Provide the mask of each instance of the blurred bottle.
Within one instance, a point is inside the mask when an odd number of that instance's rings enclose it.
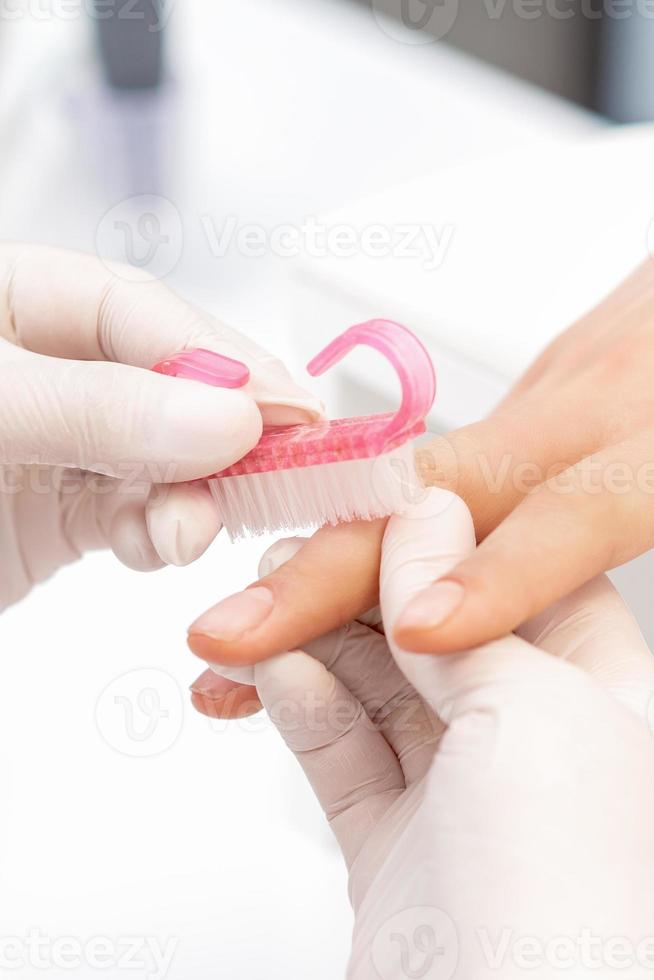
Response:
[[[133,0],[129,3],[124,0],[93,0],[95,7],[94,16],[106,79],[113,88],[136,90],[156,87],[161,83],[163,74],[164,0]]]

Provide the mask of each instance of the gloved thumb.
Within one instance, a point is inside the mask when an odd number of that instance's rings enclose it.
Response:
[[[34,354],[2,341],[0,348],[0,462],[35,463],[70,466],[127,479],[136,475],[153,483],[169,483],[202,478],[236,461],[258,442],[262,429],[261,415],[254,400],[242,391],[221,389],[193,381],[167,377],[140,368],[112,362],[77,361]]]
[[[494,693],[503,687],[507,679],[513,682],[525,677],[533,677],[534,666],[541,667],[551,660],[555,674],[561,665],[540,653],[518,637],[510,636],[470,651],[465,650],[448,655],[410,652],[397,642],[404,634],[404,624],[410,613],[414,601],[422,602],[425,591],[449,573],[451,569],[474,552],[476,545],[472,516],[463,500],[451,492],[436,487],[426,492],[423,500],[400,516],[389,519],[383,540],[380,579],[380,599],[385,631],[394,658],[407,678],[444,723],[449,724],[457,717],[474,710],[487,710],[496,699]],[[435,590],[430,589],[428,601]]]
[[[458,717],[475,711],[477,719],[494,709],[511,702],[516,714],[516,691],[529,688],[538,691],[541,707],[546,705],[554,717],[565,696],[580,703],[588,687],[584,672],[571,669],[570,664],[538,649],[518,636],[510,635],[478,647],[449,654],[408,652],[406,638],[411,636],[411,618],[416,605],[423,616],[425,605],[438,601],[438,587],[449,583],[446,578],[451,569],[471,555],[476,547],[471,515],[462,500],[447,490],[432,489],[418,506],[389,520],[382,545],[380,596],[385,629],[394,658],[408,679],[445,724],[450,724]],[[591,638],[597,635],[602,609],[590,610],[582,595],[575,599],[575,643],[578,647],[585,632]],[[550,647],[556,642],[556,628],[549,638]],[[442,602],[449,600],[445,591]]]
[[[475,550],[475,533],[471,515],[463,500],[450,491],[439,488],[431,488],[425,492],[423,499],[400,516],[390,517],[383,539],[380,578],[380,601],[385,632],[393,655],[401,670],[426,701],[442,717],[443,702],[442,691],[444,675],[456,655],[434,656],[409,652],[400,646],[397,639],[405,609],[420,594]]]

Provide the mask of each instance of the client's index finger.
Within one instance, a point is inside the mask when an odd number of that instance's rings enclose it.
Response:
[[[333,629],[341,627],[377,604],[378,598],[381,545],[386,520],[355,522],[321,529],[290,559],[276,571],[260,580],[244,592],[222,601],[189,628],[188,643],[191,651],[206,662],[226,665],[251,664],[283,652],[299,648]]]

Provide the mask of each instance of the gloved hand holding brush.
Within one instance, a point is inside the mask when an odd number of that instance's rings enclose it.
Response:
[[[207,485],[185,483],[234,463],[258,442],[264,422],[286,424],[313,420],[321,416],[320,402],[295,385],[282,365],[264,351],[203,312],[188,305],[161,284],[131,268],[109,267],[94,257],[55,249],[6,244],[0,250],[0,609],[25,595],[33,585],[88,549],[109,546],[131,567],[145,569],[190,562],[204,551],[221,526]],[[206,348],[249,367],[249,382],[241,391],[229,390],[161,376],[146,369],[172,353],[189,348]]]
[[[475,553],[474,528],[465,504],[447,491],[433,490],[420,506],[404,518],[391,517],[384,536],[381,565],[381,609],[312,642],[302,652],[284,653],[256,665],[251,675],[260,699],[311,783],[342,849],[350,874],[350,895],[355,914],[350,980],[404,980],[408,977],[442,980],[560,976],[644,979],[654,970],[654,834],[654,662],[630,613],[606,578],[600,577],[529,622],[519,632],[484,647],[440,658],[406,652],[405,610],[425,588]],[[311,543],[279,542],[262,561],[265,574],[289,559],[300,561]],[[205,699],[201,682],[193,699],[197,708],[213,715],[214,701]]]

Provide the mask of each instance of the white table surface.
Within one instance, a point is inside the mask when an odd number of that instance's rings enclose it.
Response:
[[[242,980],[339,977],[346,957],[350,920],[341,863],[300,776],[265,722],[218,731],[189,711],[184,692],[199,667],[184,650],[184,627],[196,613],[254,576],[260,542],[231,549],[222,541],[192,568],[139,577],[99,554],[65,571],[1,618],[2,680],[0,687],[0,917],[3,934],[23,937],[34,927],[53,937],[148,936],[178,943],[168,980],[214,977]],[[269,227],[338,207],[407,179],[473,163],[488,154],[568,143],[602,127],[598,120],[438,45],[412,46],[397,42],[361,7],[325,0],[186,1],[173,7],[169,39],[172,75],[163,100],[146,100],[136,107],[108,99],[101,89],[85,23],[24,18],[0,24],[0,235],[92,249],[108,208],[148,188],[169,199],[183,224],[177,265],[167,281],[279,350],[289,349],[287,260],[212,254],[206,235],[207,219],[219,228],[229,215]],[[126,753],[150,746],[128,738],[121,713],[132,704],[137,734],[149,721],[133,698],[143,688],[154,690],[163,711],[154,739],[175,741],[158,755],[135,758]],[[27,966],[16,977],[38,977],[43,971]],[[123,976],[119,968],[103,971],[106,978]],[[70,975],[51,965],[49,977]],[[121,680],[133,668],[147,673]]]

